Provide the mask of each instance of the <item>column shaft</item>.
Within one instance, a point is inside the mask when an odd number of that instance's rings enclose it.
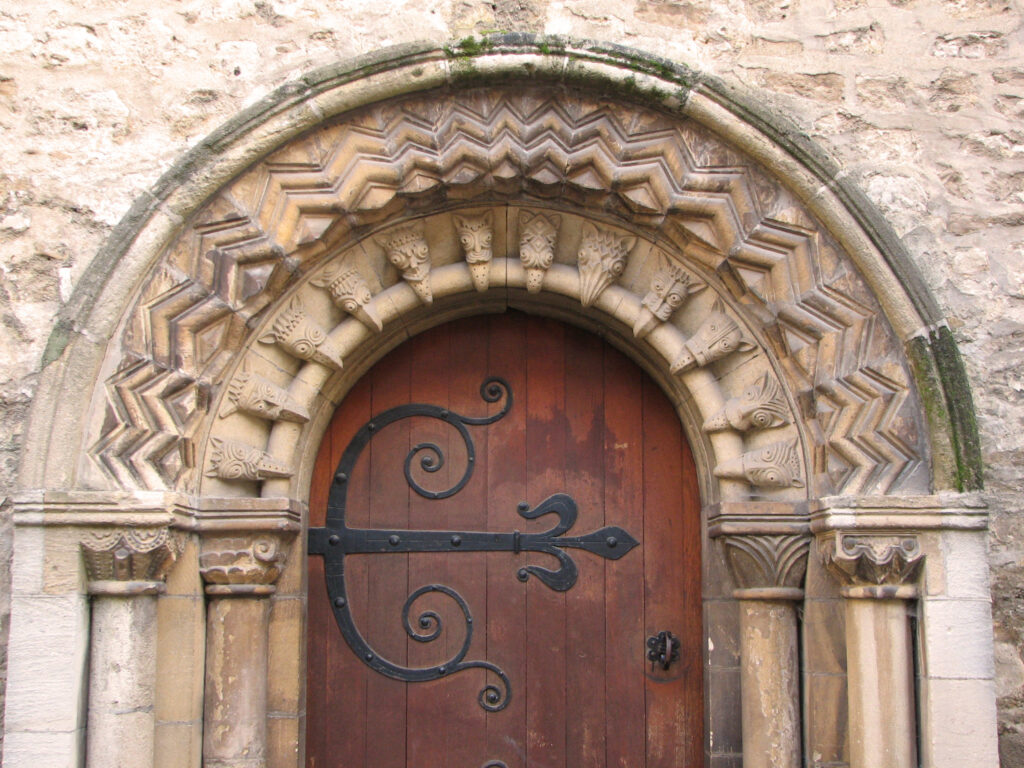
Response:
[[[154,711],[156,608],[156,583],[149,594],[119,595],[95,594],[92,604],[91,646],[87,746],[87,765],[91,768],[106,768],[114,759],[120,768],[152,768],[154,759],[155,715]]]
[[[906,602],[900,599],[846,598],[846,626],[851,768],[913,768],[916,764],[912,648]]]
[[[799,704],[800,683],[796,608],[791,600],[744,599],[740,601],[743,768],[799,768],[801,759],[801,730]]]
[[[265,595],[211,596],[208,604],[207,623],[207,664],[205,692],[204,739],[203,751],[205,768],[264,768],[266,761],[267,629],[269,614],[269,601]]]

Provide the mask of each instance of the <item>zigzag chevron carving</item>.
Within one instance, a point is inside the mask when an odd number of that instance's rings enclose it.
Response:
[[[914,421],[919,410],[898,344],[854,266],[792,195],[698,125],[648,110],[542,88],[518,90],[491,89],[408,99],[367,108],[294,141],[246,172],[206,204],[167,252],[140,296],[120,345],[127,357],[107,383],[108,415],[90,453],[123,486],[175,487],[189,468],[189,439],[205,415],[207,382],[215,382],[248,338],[253,319],[275,306],[295,278],[321,266],[324,257],[363,238],[373,227],[467,200],[596,211],[670,243],[706,275],[718,280],[763,331],[793,391],[802,398],[806,426],[818,443],[815,457],[818,492],[886,493],[913,476],[925,457]],[[401,273],[382,263],[378,274],[385,288],[402,280]]]

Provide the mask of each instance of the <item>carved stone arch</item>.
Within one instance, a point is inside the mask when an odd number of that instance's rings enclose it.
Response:
[[[813,529],[826,543],[848,541],[834,531],[853,526],[922,531],[984,529],[984,514],[968,500],[929,493],[974,489],[979,482],[977,441],[965,375],[945,324],[893,232],[832,162],[791,127],[717,81],[676,65],[588,42],[495,38],[478,50],[404,48],[347,67],[318,70],[272,94],[198,146],[137,203],[83,278],[50,340],[24,452],[18,525],[52,525],[59,569],[79,573],[66,542],[84,525],[173,528],[189,533],[167,594],[209,604],[209,632],[194,631],[201,607],[170,634],[201,658],[232,658],[225,644],[252,623],[270,627],[271,647],[251,648],[239,663],[270,662],[272,676],[299,667],[300,653],[274,655],[273,633],[301,632],[301,616],[283,599],[270,620],[261,596],[299,597],[300,531],[312,456],[337,402],[371,364],[410,335],[457,316],[514,308],[550,315],[598,332],[643,365],[675,402],[697,457],[709,535],[726,539],[733,578],[719,556],[707,630],[740,600],[786,603],[784,610],[753,611],[746,627],[761,633],[786,614],[808,585],[839,605],[806,545]],[[267,736],[266,708],[237,705],[267,699],[266,680],[223,667],[218,673],[250,688],[208,685],[207,761],[229,763],[235,750],[286,739],[299,722],[300,688],[283,693],[275,733]],[[22,568],[54,568],[44,545],[15,552]],[[787,690],[786,725],[790,755],[798,753],[797,699]],[[751,721],[747,729],[775,736],[777,724]],[[722,639],[735,643],[740,630],[723,618]],[[725,683],[710,682],[710,694],[731,701]],[[751,662],[743,682],[758,686],[757,666]],[[932,711],[927,727],[940,733],[943,719]],[[938,533],[920,551],[941,551]],[[737,552],[759,556],[753,569]]]

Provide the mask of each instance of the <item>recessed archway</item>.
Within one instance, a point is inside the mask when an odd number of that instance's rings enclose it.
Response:
[[[565,320],[600,334],[641,364],[671,398],[694,448],[706,511],[705,534],[725,540],[732,576],[716,548],[717,593],[704,596],[709,647],[734,646],[759,621],[797,630],[791,602],[803,598],[805,566],[815,614],[810,639],[841,645],[827,630],[843,612],[838,587],[807,552],[813,527],[832,567],[854,581],[914,581],[924,553],[941,551],[946,527],[979,530],[985,517],[963,499],[928,494],[974,487],[978,476],[973,423],[959,362],[941,319],[891,233],[825,157],[719,84],[663,62],[584,43],[551,45],[515,37],[472,50],[412,50],[349,70],[325,70],[277,93],[195,150],[124,223],[75,296],[69,316],[52,338],[22,469],[21,531],[44,525],[45,536],[21,535],[16,568],[59,575],[46,589],[69,596],[69,633],[79,632],[83,610],[78,546],[84,535],[90,583],[117,581],[106,561],[125,548],[147,561],[145,583],[157,583],[176,557],[161,605],[159,669],[176,667],[168,648],[187,649],[186,687],[156,686],[156,739],[194,751],[195,732],[174,724],[200,720],[206,690],[206,764],[227,761],[247,743],[266,744],[272,764],[285,766],[301,720],[302,551],[301,527],[315,449],[338,402],[368,368],[403,339],[452,318],[516,308]],[[738,705],[739,659],[709,651],[708,699],[722,712]],[[761,719],[786,733],[783,762],[799,752],[799,707],[789,678],[776,712]],[[232,647],[231,616],[269,628],[269,649]],[[836,703],[838,672],[808,669],[807,700]],[[256,689],[225,689],[218,684],[267,656],[270,679],[245,678]],[[740,601],[785,608],[750,612],[737,627],[733,586]],[[745,685],[759,684],[751,648],[743,644]],[[838,726],[816,737],[842,744],[847,730]],[[136,535],[140,531],[173,531],[170,542]],[[203,631],[204,592],[214,618]],[[16,706],[19,689],[13,676],[8,699]],[[738,751],[736,734],[718,743]]]

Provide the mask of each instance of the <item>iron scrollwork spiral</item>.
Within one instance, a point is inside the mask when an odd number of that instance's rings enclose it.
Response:
[[[479,706],[490,712],[502,711],[511,701],[511,686],[507,675],[492,661],[466,660],[473,638],[473,617],[465,600],[452,587],[433,583],[416,588],[403,603],[401,619],[407,636],[419,643],[433,643],[447,630],[437,610],[423,610],[411,621],[414,603],[433,593],[454,601],[461,612],[465,628],[463,643],[454,656],[434,666],[413,668],[395,664],[376,653],[358,631],[350,611],[344,574],[346,555],[421,552],[537,551],[553,556],[560,565],[554,570],[530,564],[519,569],[516,576],[524,582],[532,575],[555,591],[566,591],[576,583],[578,567],[565,549],[582,549],[610,560],[620,559],[638,543],[621,527],[611,526],[580,536],[565,536],[575,523],[579,512],[573,499],[565,494],[553,494],[535,507],[522,502],[517,510],[525,520],[555,514],[559,521],[547,531],[537,533],[369,529],[349,528],[345,522],[348,480],[360,455],[373,436],[391,424],[410,417],[426,417],[441,420],[456,429],[465,445],[467,467],[452,487],[436,491],[427,490],[413,478],[412,467],[417,458],[421,470],[435,474],[447,461],[442,449],[434,442],[417,443],[404,458],[404,473],[409,487],[425,499],[445,499],[455,495],[470,481],[476,463],[475,448],[468,427],[490,425],[505,416],[514,404],[511,389],[505,380],[493,376],[482,383],[479,395],[489,404],[502,403],[497,413],[484,417],[467,417],[436,405],[410,404],[386,410],[361,427],[343,453],[330,491],[325,527],[309,529],[309,554],[324,556],[327,587],[337,624],[350,648],[366,665],[385,676],[408,682],[432,681],[467,669],[484,669],[498,680],[486,683],[479,694]]]

